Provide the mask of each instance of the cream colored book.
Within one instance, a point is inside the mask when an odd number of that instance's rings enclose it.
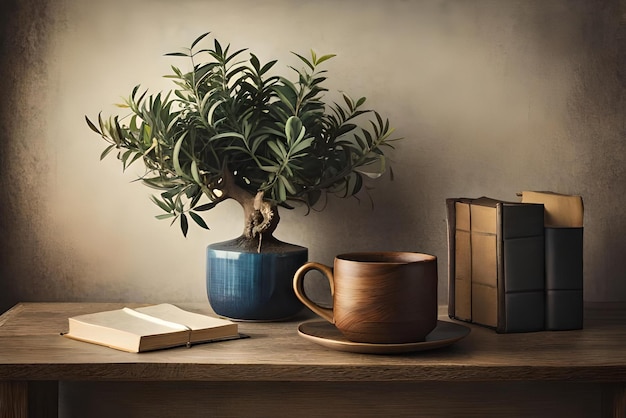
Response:
[[[238,324],[228,320],[191,312],[182,309],[172,304],[159,304],[135,309],[125,308],[121,309],[81,315],[69,318],[69,330],[64,336],[77,340],[101,345],[120,350],[135,353],[207,342],[239,338]]]

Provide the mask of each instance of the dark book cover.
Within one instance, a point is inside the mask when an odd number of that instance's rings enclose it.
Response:
[[[544,215],[545,233],[545,267],[546,293],[545,297],[546,311],[546,319],[545,326],[547,330],[566,330],[581,329],[583,325],[583,204],[581,196],[559,194],[550,192],[526,192],[522,192],[522,202],[544,203],[545,211]]]

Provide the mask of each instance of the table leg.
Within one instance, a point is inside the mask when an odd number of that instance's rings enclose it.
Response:
[[[28,402],[29,418],[35,417],[40,418],[58,418],[58,391],[59,383],[56,381],[30,381],[28,384]]]
[[[0,381],[0,418],[27,418],[28,414],[28,383],[24,381]]]
[[[54,418],[58,417],[58,382],[54,381],[0,381],[0,418]]]
[[[603,412],[602,416],[606,418],[621,418],[626,417],[626,386],[620,385],[615,386],[609,386],[603,389]]]

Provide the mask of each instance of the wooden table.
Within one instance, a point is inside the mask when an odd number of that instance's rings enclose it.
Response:
[[[535,416],[626,417],[626,304],[588,305],[585,310],[585,330],[501,335],[474,325],[468,337],[447,348],[404,355],[375,355],[338,352],[307,341],[296,333],[298,320],[278,323],[240,323],[240,330],[252,337],[247,339],[139,354],[130,354],[61,337],[59,333],[67,329],[67,317],[85,313],[120,308],[122,304],[72,303],[22,303],[0,316],[0,416],[9,417],[66,415],[75,416],[206,416],[209,409],[214,416]],[[187,309],[210,313],[208,305],[184,304]]]

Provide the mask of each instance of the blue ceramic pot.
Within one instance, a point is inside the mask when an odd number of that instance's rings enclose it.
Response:
[[[293,288],[293,277],[297,269],[309,260],[307,248],[285,243],[275,240],[268,246],[263,245],[264,251],[260,253],[253,249],[241,249],[239,239],[208,245],[207,250],[207,266],[206,273],[208,300],[216,314],[237,320],[262,321],[274,321],[286,319],[298,313],[304,307],[295,295]]]

